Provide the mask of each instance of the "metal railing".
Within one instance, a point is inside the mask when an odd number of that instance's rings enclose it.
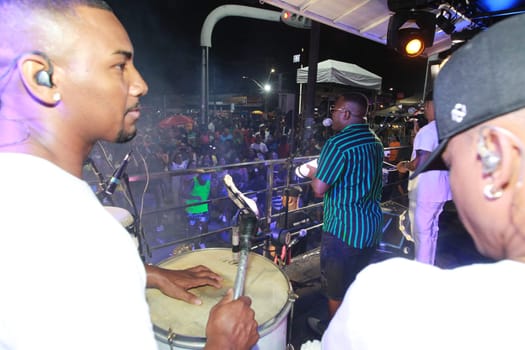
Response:
[[[209,247],[229,246],[232,229],[235,225],[235,208],[225,192],[216,186],[223,187],[221,176],[226,173],[243,172],[251,176],[250,183],[256,182],[253,177],[264,179],[264,185],[259,187],[236,183],[243,193],[249,197],[257,198],[260,211],[259,232],[255,240],[260,243],[254,247],[266,247],[273,231],[275,237],[277,222],[285,216],[290,216],[298,212],[306,213],[312,219],[307,227],[301,226],[300,229],[308,231],[320,229],[322,225],[322,199],[314,199],[310,186],[310,179],[299,179],[294,172],[296,167],[319,156],[304,156],[292,158],[268,160],[190,169],[140,174],[131,174],[128,178],[128,190],[132,192],[138,212],[133,215],[139,223],[148,251],[145,258],[148,262],[157,263],[180,251],[192,249],[197,245]],[[176,191],[169,187],[174,183],[173,179],[178,178],[181,184],[200,174],[211,174],[215,194],[204,201],[187,205],[184,198],[174,198]],[[210,218],[206,230],[190,230],[186,210],[191,205],[208,204]],[[290,186],[299,186],[302,190],[300,207],[294,210],[275,212],[277,198],[284,194]],[[402,185],[405,180],[397,178],[397,172],[392,164],[385,163],[383,176],[384,192],[396,192],[392,189]],[[116,194],[112,204],[133,212],[133,206],[129,204],[129,196]],[[403,201],[407,193],[395,193],[384,200]],[[293,237],[300,233],[291,229],[286,232]],[[406,145],[395,149],[407,149]],[[188,189],[178,189],[185,193]],[[225,207],[230,210],[225,213]]]

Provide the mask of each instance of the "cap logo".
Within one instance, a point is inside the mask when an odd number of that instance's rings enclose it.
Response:
[[[466,116],[467,114],[467,109],[466,105],[458,103],[457,103],[451,111],[451,119],[457,123],[461,123]]]

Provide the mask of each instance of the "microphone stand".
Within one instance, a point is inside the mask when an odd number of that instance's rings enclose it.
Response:
[[[234,289],[233,300],[238,299],[244,292],[245,279],[248,266],[248,259],[251,248],[251,239],[256,233],[258,221],[258,213],[256,203],[252,200],[244,196],[235,185],[231,176],[230,175],[226,175],[223,180],[229,197],[239,209],[239,215],[238,219],[239,225],[239,243],[240,247],[239,251],[239,259],[236,277],[234,284]]]
[[[252,214],[245,214],[241,212],[239,219],[240,226],[239,228],[240,236],[239,240],[240,246],[239,260],[236,278],[234,284],[234,290],[233,299],[236,300],[244,293],[244,288],[247,268],[248,266],[248,258],[251,248],[251,238],[256,234],[258,220],[256,216]]]
[[[107,183],[102,173],[100,172],[92,158],[88,157],[85,162],[90,165],[94,173],[97,177],[98,181],[98,189],[96,193],[95,193],[100,202],[103,204],[108,201],[111,206],[114,206],[114,203],[111,197],[106,193],[107,187]]]
[[[133,209],[133,217],[135,223],[133,227],[134,234],[137,238],[139,246],[139,250],[142,261],[145,262],[146,260],[146,256],[151,259],[152,255],[149,245],[146,240],[141,220],[131,189],[129,179],[127,172],[124,172],[122,176],[126,191],[130,199],[130,202]]]

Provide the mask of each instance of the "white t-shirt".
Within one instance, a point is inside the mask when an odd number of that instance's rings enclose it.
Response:
[[[48,161],[29,155],[0,153],[0,163],[2,167],[0,174],[0,276],[2,284],[0,288],[0,349],[90,349],[157,349],[145,297],[145,271],[134,244],[127,231],[101,205],[87,183],[75,177]]]
[[[322,350],[348,349],[357,350],[457,350],[474,349],[478,350],[513,349],[523,349],[525,345],[523,338],[523,316],[525,312],[525,264],[508,260],[488,264],[476,264],[448,270],[440,269],[434,266],[400,258],[394,258],[383,262],[370,265],[362,271],[347,292],[341,306],[336,313],[322,339]]]
[[[410,199],[425,202],[444,202],[452,199],[449,181],[449,176],[448,171],[442,171],[434,170],[421,173],[415,178],[409,181],[408,187]],[[435,121],[431,121],[419,130],[414,139],[413,149],[411,159],[416,158],[416,150],[419,150],[431,152],[439,146],[436,124]]]
[[[261,143],[252,143],[250,147],[252,149],[256,152],[259,152],[265,154],[268,152],[268,149],[265,143],[263,142],[259,142]]]

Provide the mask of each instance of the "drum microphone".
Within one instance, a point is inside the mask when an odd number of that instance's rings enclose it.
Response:
[[[122,162],[119,167],[115,170],[109,181],[109,182],[105,191],[106,194],[111,195],[115,192],[116,188],[120,183],[121,179],[126,167],[127,167],[132,151],[129,151],[124,158]]]

